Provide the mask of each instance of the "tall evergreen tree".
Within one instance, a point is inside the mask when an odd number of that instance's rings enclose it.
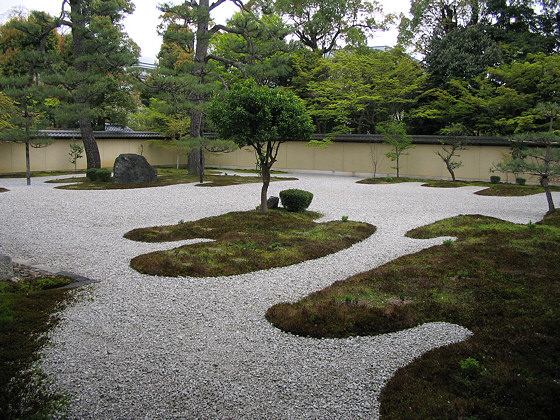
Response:
[[[0,28],[0,88],[6,96],[10,98],[11,107],[6,110],[5,128],[0,134],[1,140],[25,144],[26,155],[26,168],[27,184],[30,185],[30,147],[43,147],[51,141],[40,134],[39,130],[47,127],[49,122],[45,115],[44,102],[49,94],[49,88],[39,79],[45,70],[44,53],[57,49],[57,39],[52,18],[43,12],[32,12],[28,17],[16,16]]]
[[[56,76],[48,82],[65,86],[72,98],[72,105],[62,106],[59,111],[67,121],[77,122],[81,132],[86,154],[88,168],[99,168],[101,164],[99,151],[94,134],[94,125],[105,120],[122,124],[125,120],[125,111],[135,107],[130,94],[131,81],[126,69],[135,63],[139,54],[139,49],[123,30],[122,21],[126,14],[132,13],[134,7],[130,0],[115,0],[111,1],[93,0],[64,0],[63,7],[68,4],[70,9],[58,23],[71,27],[71,53],[67,55],[68,61],[59,63],[55,68]]]

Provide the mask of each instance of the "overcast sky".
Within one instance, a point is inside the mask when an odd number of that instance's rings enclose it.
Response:
[[[136,7],[135,12],[127,17],[125,21],[125,28],[129,35],[141,48],[141,53],[143,57],[155,58],[160,50],[161,38],[157,34],[157,28],[160,13],[156,6],[164,1],[144,0],[133,0]],[[53,15],[59,15],[63,0],[0,0],[0,21],[5,21],[7,15],[13,7],[23,7],[29,10],[41,10]],[[392,46],[396,45],[397,30],[392,30],[387,32],[378,32],[370,42],[371,46]],[[384,7],[386,13],[408,13],[410,6],[410,0],[380,0]],[[212,16],[215,20],[222,23],[233,14],[236,8],[228,2],[214,10]],[[170,3],[180,4],[181,0],[169,0]]]

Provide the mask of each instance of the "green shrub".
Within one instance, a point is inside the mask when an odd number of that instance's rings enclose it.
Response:
[[[517,177],[519,178],[516,178],[516,182],[517,184],[522,186],[526,184],[526,179],[521,177]]]
[[[107,169],[102,168],[97,170],[97,179],[100,181],[105,182],[109,182],[111,179],[111,171],[110,171]]]
[[[296,189],[290,189],[281,191],[279,195],[282,204],[284,208],[291,212],[298,212],[303,211],[309,207],[313,198],[313,194],[307,191]]]
[[[100,169],[94,168],[87,169],[86,176],[90,181],[96,181],[98,178],[98,170]]]
[[[490,178],[490,182],[493,184],[498,184],[500,182],[501,178],[500,176],[491,176]]]
[[[464,376],[471,379],[475,378],[481,375],[483,369],[478,360],[471,357],[463,360],[459,362],[461,369]]]

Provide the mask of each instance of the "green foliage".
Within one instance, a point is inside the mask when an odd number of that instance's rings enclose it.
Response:
[[[289,190],[284,190],[279,193],[280,200],[284,208],[291,212],[300,212],[306,210],[309,206],[313,198],[313,194],[307,191],[296,189],[287,189]]]
[[[149,242],[163,242],[197,238],[208,238],[214,241],[184,246],[168,250],[141,255],[132,259],[131,266],[138,271],[146,274],[172,276],[194,276],[199,277],[235,275],[275,267],[281,267],[324,256],[348,247],[355,243],[368,237],[375,231],[375,227],[366,223],[333,221],[325,223],[314,223],[321,214],[310,212],[291,213],[281,209],[264,213],[259,211],[235,212],[176,225],[136,229],[125,234],[126,239]]]
[[[557,224],[549,222],[560,214],[557,210],[533,228],[479,215],[453,217],[409,232],[406,236],[421,239],[453,236],[458,238],[453,253],[445,246],[432,247],[412,255],[407,255],[375,269],[335,283],[294,303],[279,303],[266,312],[267,319],[282,330],[303,336],[336,338],[372,335],[400,331],[429,322],[448,322],[464,326],[474,333],[469,339],[428,352],[397,372],[382,390],[380,401],[382,418],[549,418],[560,409],[556,379],[560,363],[556,357],[560,328],[559,297],[560,261],[555,257],[560,251],[560,231]]]
[[[478,360],[470,357],[460,361],[459,360],[459,364],[463,375],[468,378],[475,378],[481,375],[483,369]]]
[[[379,131],[384,135],[384,141],[393,150],[385,155],[392,161],[396,162],[396,166],[392,167],[392,168],[396,169],[396,177],[399,178],[400,174],[400,157],[409,154],[404,152],[415,147],[412,143],[412,138],[407,135],[405,125],[401,122],[393,121],[389,121],[380,126]]]
[[[335,52],[332,56],[324,58],[310,53],[301,52],[294,55],[295,75],[292,82],[292,90],[305,100],[307,108],[320,133],[362,133],[375,132],[377,125],[381,122],[395,118],[402,118],[415,103],[415,99],[422,89],[425,81],[424,72],[419,64],[400,49],[396,48],[389,51],[361,50],[344,50]]]
[[[91,168],[86,170],[86,177],[91,181],[96,181],[98,177],[98,168]]]
[[[295,34],[304,45],[313,51],[324,55],[335,49],[340,41],[353,46],[367,45],[367,37],[377,29],[385,28],[392,17],[384,17],[378,3],[366,0],[304,0],[296,2],[288,0],[276,0],[274,4],[277,11],[293,25]]]
[[[500,182],[501,178],[500,176],[492,175],[494,176],[490,176],[490,182],[493,184],[498,184]]]
[[[453,78],[471,79],[485,72],[488,67],[493,67],[501,62],[502,54],[498,45],[485,31],[483,26],[478,25],[465,28],[460,28],[452,31],[441,38],[435,36],[431,41],[428,54],[424,58],[431,77],[438,84],[446,82]]]
[[[523,153],[504,162],[499,163],[495,165],[495,169],[503,172],[518,173],[523,173],[538,176],[541,184],[545,190],[549,211],[553,211],[555,207],[550,190],[549,183],[550,178],[560,176],[560,140],[560,136],[550,131],[539,133],[526,133],[514,136],[512,142],[519,142],[532,147],[523,148]]]
[[[260,14],[254,8],[251,13],[236,13],[227,21],[227,25],[233,32],[223,31],[212,38],[213,54],[216,60],[215,65],[222,78],[228,86],[235,84],[243,79],[250,78],[254,79],[258,85],[273,87],[289,85],[292,69],[290,62],[290,56],[299,46],[298,42],[287,40],[291,28],[278,16],[274,14]]]
[[[69,145],[70,150],[68,154],[69,156],[69,162],[73,164],[74,165],[74,169],[76,172],[77,160],[83,157],[84,148],[80,145],[77,143],[75,139],[73,139],[71,143]]]
[[[517,185],[521,185],[522,186],[526,184],[526,179],[521,177],[517,177],[516,179],[516,183]]]
[[[467,150],[464,141],[461,137],[468,134],[468,130],[461,124],[453,124],[441,130],[440,133],[449,137],[445,140],[441,141],[442,145],[442,151],[437,151],[436,153],[444,162],[454,182],[456,178],[454,170],[462,166],[462,162],[454,159],[456,157],[461,157],[457,152],[463,150]]]
[[[96,175],[98,180],[102,182],[110,182],[111,178],[111,171],[105,168],[100,168],[99,170],[98,168]]]
[[[30,369],[37,360],[40,348],[46,344],[48,331],[57,324],[59,318],[53,315],[63,309],[69,297],[68,291],[56,288],[72,283],[70,278],[48,278],[25,279],[15,283],[4,281],[0,282],[0,410],[3,418],[44,418],[61,402],[62,396],[51,391],[36,373]]]
[[[455,248],[455,241],[454,241],[450,239],[447,239],[443,241],[443,245],[449,248]]]
[[[308,141],[314,129],[310,119],[301,100],[292,93],[284,90],[257,86],[252,80],[244,83],[237,84],[222,97],[215,97],[208,109],[208,115],[214,124],[220,138],[234,141],[239,147],[250,146],[257,156],[256,166],[262,171],[263,181],[263,187],[261,191],[261,204],[263,212],[267,210],[267,192],[271,167],[276,161],[280,145],[289,140],[301,140]]]

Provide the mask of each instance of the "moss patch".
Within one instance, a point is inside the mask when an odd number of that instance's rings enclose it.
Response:
[[[486,189],[475,192],[474,194],[486,196],[524,196],[544,193],[544,189],[539,186],[522,186],[515,184],[499,183],[501,184],[493,184],[488,182],[472,181],[457,181],[433,180],[406,178],[392,178],[390,181],[385,178],[370,178],[358,181],[356,183],[367,184],[390,184],[408,182],[421,182],[423,187],[444,188],[458,188],[468,186],[475,186],[486,187]],[[551,191],[560,191],[560,187],[556,186],[550,186]]]
[[[381,393],[381,411],[383,418],[551,418],[560,411],[560,314],[560,229],[557,224],[560,215],[557,211],[538,224],[519,225],[483,216],[462,216],[444,220],[408,233],[415,238],[446,236],[459,237],[454,247],[442,245],[400,258],[381,267],[334,284],[293,304],[283,303],[270,308],[265,316],[277,327],[296,334],[315,337],[344,337],[356,335],[372,335],[409,328],[425,322],[442,321],[460,324],[472,330],[475,335],[467,341],[431,351],[398,371]]]
[[[366,223],[334,221],[323,223],[313,222],[321,215],[312,212],[292,213],[281,210],[276,210],[264,213],[256,211],[230,213],[223,215],[175,225],[137,229],[124,234],[125,238],[148,242],[162,242],[201,238],[213,239],[216,241],[184,246],[169,250],[153,252],[135,257],[131,262],[131,267],[142,273],[155,275],[204,277],[241,274],[254,271],[285,266],[324,256],[348,247],[374,233],[375,227]]]
[[[53,394],[36,384],[29,369],[37,357],[36,353],[46,341],[45,332],[54,326],[58,320],[51,315],[64,306],[69,297],[69,290],[54,289],[74,282],[71,278],[49,277],[46,278],[28,279],[15,283],[0,281],[0,410],[3,418],[42,418],[53,406],[58,404],[63,397]]]
[[[9,190],[4,188],[0,188],[0,193],[4,192],[8,192]]]
[[[71,185],[63,185],[55,188],[61,189],[78,190],[92,190],[125,189],[148,188],[190,183],[199,183],[199,175],[189,175],[186,169],[162,168],[158,168],[158,176],[156,182],[152,183],[120,184],[116,184],[111,182],[91,181],[85,177],[76,177],[47,181],[48,183],[67,184]],[[196,186],[205,187],[210,187],[236,185],[252,183],[262,183],[262,178],[257,176],[253,177],[247,176],[225,175],[216,175],[214,171],[210,171],[210,174],[205,174],[204,183]],[[295,180],[298,178],[281,178],[273,177],[270,181],[280,181]]]

